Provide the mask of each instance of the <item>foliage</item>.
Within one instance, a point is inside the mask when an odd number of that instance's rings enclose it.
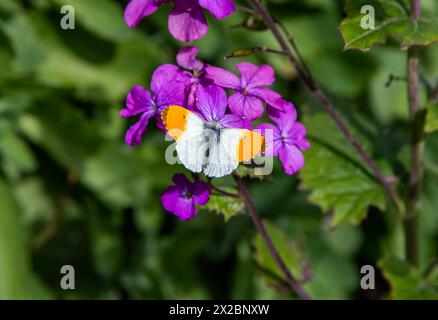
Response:
[[[435,16],[430,18],[426,17],[416,21],[409,16],[409,5],[407,0],[380,0],[366,1],[346,0],[345,7],[348,17],[342,21],[341,29],[345,42],[345,49],[359,49],[365,51],[369,50],[376,45],[384,43],[389,37],[393,37],[399,41],[402,49],[406,49],[412,46],[426,46],[434,42],[438,41],[438,20]],[[360,9],[366,5],[373,7],[376,14],[376,21],[374,29],[366,29],[362,28],[361,24],[364,14]]]
[[[303,188],[311,190],[309,200],[314,203],[320,205],[324,212],[333,211],[331,226],[335,227],[343,223],[350,222],[356,224],[360,223],[365,217],[369,206],[373,205],[383,210],[385,209],[385,198],[382,188],[369,172],[364,162],[353,156],[354,152],[351,148],[346,147],[347,143],[345,137],[340,134],[329,117],[319,114],[305,119],[306,126],[310,132],[316,132],[312,139],[312,148],[306,153],[307,163],[301,174]]]

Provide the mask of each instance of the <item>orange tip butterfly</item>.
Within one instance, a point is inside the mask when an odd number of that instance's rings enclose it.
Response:
[[[213,121],[207,122],[191,111],[179,106],[169,106],[163,111],[161,115],[168,134],[176,141],[176,149],[178,158],[185,167],[191,171],[198,173],[202,172],[209,177],[221,177],[229,174],[238,167],[240,162],[247,162],[259,155],[263,152],[265,141],[262,135],[254,131],[238,128],[221,128],[219,124]]]

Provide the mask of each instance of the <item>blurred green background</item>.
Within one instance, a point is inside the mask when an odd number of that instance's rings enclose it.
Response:
[[[148,87],[152,71],[162,63],[175,63],[175,56],[182,44],[171,38],[167,30],[168,5],[143,21],[139,28],[131,30],[123,22],[123,9],[127,1],[103,0],[0,0],[0,299],[123,299],[227,299],[290,298],[288,294],[266,282],[255,255],[255,228],[246,213],[225,221],[222,215],[203,210],[192,221],[182,222],[161,208],[160,195],[170,183],[174,172],[187,172],[180,166],[168,166],[163,159],[166,143],[162,132],[150,125],[140,146],[132,149],[124,144],[124,134],[131,121],[119,119],[118,113],[131,86],[138,84]],[[405,179],[407,151],[404,145],[408,141],[406,85],[405,81],[394,81],[389,87],[385,86],[390,74],[401,77],[405,76],[406,54],[394,43],[375,49],[370,53],[345,52],[338,28],[343,15],[341,0],[271,0],[268,5],[295,37],[305,59],[316,78],[334,101],[336,107],[363,138],[364,142],[387,170]],[[278,227],[301,249],[313,277],[306,287],[315,299],[389,298],[390,286],[378,267],[378,262],[387,252],[403,256],[403,239],[401,226],[395,213],[372,206],[360,226],[342,222],[337,228],[329,228],[330,211],[327,216],[308,199],[312,183],[299,184],[312,172],[290,177],[285,175],[277,162],[274,174],[265,180],[250,181],[250,189],[261,215]],[[329,136],[337,132],[304,87],[284,57],[261,54],[245,58],[225,61],[223,57],[235,49],[265,45],[277,48],[269,31],[253,32],[237,27],[246,17],[241,12],[219,22],[209,17],[209,34],[194,45],[201,47],[200,57],[206,62],[233,70],[236,62],[244,60],[273,64],[277,74],[276,89],[297,106],[300,117],[307,125],[312,144],[317,148],[318,135]],[[421,262],[424,267],[434,259],[438,242],[437,191],[437,135],[428,136],[428,169],[422,206],[421,239]],[[432,46],[422,51],[424,82],[436,83],[438,77],[438,47]],[[366,264],[376,266],[377,289],[368,291],[360,290],[360,267]],[[60,29],[60,9],[65,3],[75,7],[76,30]],[[76,290],[60,289],[61,266],[73,265],[76,272]],[[423,4],[427,12],[438,15],[438,2],[425,0]],[[334,159],[327,167],[337,169],[340,164]],[[340,137],[341,150],[351,151]],[[324,185],[324,173],[319,182]]]

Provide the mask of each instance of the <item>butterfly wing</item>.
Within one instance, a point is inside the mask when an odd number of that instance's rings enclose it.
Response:
[[[182,107],[176,106],[169,106],[162,113],[162,119],[165,125],[167,132],[172,138],[176,140],[176,149],[178,157],[185,167],[193,172],[203,172],[210,177],[221,177],[229,174],[238,167],[239,162],[245,162],[249,161],[262,152],[264,147],[264,138],[259,133],[245,129],[233,128],[221,129],[219,133],[206,129],[204,120],[194,113]]]
[[[208,160],[204,166],[204,173],[210,177],[221,177],[232,173],[238,166],[240,162],[248,162],[263,151],[264,145],[264,138],[258,133],[250,130],[235,128],[229,129],[222,129],[218,141],[214,142],[209,145]]]
[[[198,173],[202,171],[205,158],[205,151],[207,146],[204,140],[204,127],[205,121],[189,110],[179,106],[168,106],[162,113],[162,119],[168,133],[176,142],[176,149],[178,158],[185,167],[193,172],[197,172]]]
[[[216,139],[210,139],[208,146],[207,156],[204,167],[204,173],[209,177],[221,177],[229,174],[238,167],[239,163],[237,156],[237,145],[241,136],[241,129],[221,129],[220,136]]]

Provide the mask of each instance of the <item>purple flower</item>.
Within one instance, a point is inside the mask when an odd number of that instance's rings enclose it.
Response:
[[[239,78],[232,73],[223,69],[211,66],[206,67],[206,77],[214,81],[216,85],[236,91],[229,99],[229,104],[231,112],[251,120],[259,118],[263,115],[264,111],[263,102],[277,109],[282,111],[287,103],[277,92],[265,87],[273,84],[275,80],[274,70],[268,65],[257,66],[248,62],[244,62],[236,65],[241,77]]]
[[[233,114],[226,114],[227,104],[227,95],[224,89],[213,85],[205,87],[199,86],[196,91],[196,108],[207,123],[217,125],[221,128],[242,128],[251,129],[251,123],[237,115]]]
[[[196,91],[198,87],[203,86],[205,87],[212,83],[212,81],[205,78],[205,70],[206,64],[195,58],[199,52],[199,48],[192,46],[188,46],[180,49],[177,55],[176,59],[179,66],[185,69],[188,78],[187,93],[187,109],[194,110]]]
[[[268,112],[269,116],[275,123],[275,125],[270,123],[261,123],[256,129],[260,129],[265,137],[266,145],[265,156],[278,156],[283,166],[284,171],[290,176],[300,170],[304,165],[304,159],[301,150],[306,150],[310,148],[310,144],[306,139],[306,130],[303,124],[296,121],[297,115],[294,106],[289,102],[285,112]]]
[[[193,183],[188,180],[184,174],[176,174],[173,178],[174,185],[170,186],[163,194],[161,197],[162,204],[165,210],[171,212],[182,220],[188,220],[194,217],[197,213],[196,205],[203,206],[209,201],[210,192],[211,192],[209,185],[200,181],[196,181]]]
[[[231,14],[235,11],[234,0],[173,0],[174,6],[170,13],[168,24],[168,28],[173,37],[178,40],[187,42],[196,40],[204,37],[208,30],[208,26],[202,9],[205,9],[211,13],[217,19],[221,19]],[[141,19],[155,12],[161,4],[168,3],[168,0],[131,0],[125,10],[125,20],[129,27],[135,27],[140,23]]]
[[[183,105],[185,98],[184,74],[177,66],[169,64],[164,64],[155,70],[152,76],[151,83],[151,89],[152,93],[138,85],[133,87],[129,93],[126,100],[126,107],[120,111],[120,117],[129,117],[140,116],[139,120],[129,128],[124,139],[128,145],[139,145],[150,118],[156,115],[160,115],[165,108],[170,105]],[[161,118],[158,117],[157,125],[162,128]]]

